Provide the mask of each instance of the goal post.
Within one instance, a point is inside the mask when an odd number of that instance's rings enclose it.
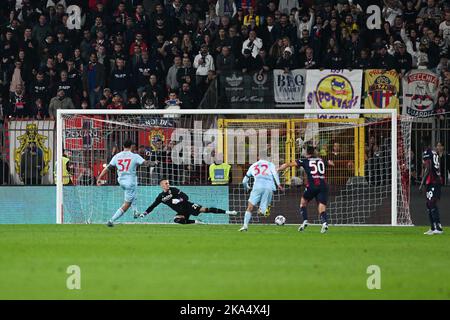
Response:
[[[336,187],[329,205],[333,224],[362,224],[407,225],[412,223],[409,212],[409,167],[410,121],[398,116],[396,109],[350,109],[346,110],[284,109],[202,109],[182,110],[57,110],[56,223],[102,223],[111,206],[119,207],[123,200],[120,189],[112,178],[109,186],[97,187],[92,182],[98,174],[99,163],[105,165],[112,146],[125,138],[139,139],[139,145],[146,139],[144,147],[150,147],[152,134],[158,129],[158,134],[172,144],[167,154],[181,159],[170,159],[160,173],[176,181],[175,185],[194,193],[198,202],[219,203],[229,209],[244,210],[248,197],[240,184],[243,170],[261,153],[278,164],[296,159],[302,154],[302,143],[325,146],[320,155],[326,157],[331,153],[330,144],[333,140],[340,141],[349,153],[349,169],[342,169],[347,173],[336,178]],[[293,169],[282,174],[282,181],[288,188],[287,193],[274,193],[274,211],[289,217],[287,223],[297,223],[298,210],[293,209],[292,202],[294,195],[297,206],[304,183],[298,185],[298,181],[302,180],[300,171]],[[212,158],[220,154],[225,163],[241,161],[232,167],[232,184],[225,186],[211,186],[207,170]],[[143,182],[141,209],[145,209],[157,194],[158,186],[155,178],[155,169],[139,173]],[[376,169],[371,168],[367,158],[368,132],[377,132],[383,159]],[[71,151],[75,167],[73,186],[63,185],[63,173],[62,162],[63,150]],[[243,214],[236,218],[212,219],[210,223],[241,223]],[[268,219],[254,214],[253,222],[272,223],[275,213]],[[149,222],[170,222],[170,213],[163,219]],[[177,148],[177,144],[189,144],[189,149]],[[382,170],[385,178],[377,178],[381,173],[375,170]],[[87,171],[91,176],[91,181],[85,177]],[[361,206],[361,211],[353,210],[355,206]],[[386,216],[380,218],[380,211]],[[170,211],[168,207],[160,210]],[[154,152],[149,148],[148,154]],[[173,126],[168,129],[167,123]],[[381,183],[376,179],[384,179]]]

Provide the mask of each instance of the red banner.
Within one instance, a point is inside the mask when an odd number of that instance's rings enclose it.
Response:
[[[64,148],[71,150],[80,150],[89,149],[104,150],[106,145],[104,136],[103,135],[103,121],[98,121],[94,119],[98,119],[103,120],[102,116],[87,117],[79,116],[78,117],[65,120],[65,129],[64,133],[65,139],[65,143]]]

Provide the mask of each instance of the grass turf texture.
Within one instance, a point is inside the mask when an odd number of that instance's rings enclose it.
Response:
[[[450,234],[423,236],[426,227],[331,227],[328,234],[319,234],[319,226],[309,226],[305,233],[297,233],[297,226],[265,226],[251,225],[248,233],[238,233],[238,225],[118,225],[111,229],[101,225],[0,225],[0,299],[437,299],[450,299]],[[78,265],[81,269],[81,290],[68,290],[66,286],[68,265]],[[366,272],[368,265],[378,265],[381,269],[381,290],[368,290],[366,284],[369,276]]]

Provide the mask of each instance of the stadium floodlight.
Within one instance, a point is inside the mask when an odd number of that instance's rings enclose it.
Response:
[[[306,109],[223,109],[161,110],[57,110],[57,178],[56,223],[104,223],[123,199],[121,191],[115,180],[114,171],[109,174],[106,188],[94,185],[95,177],[109,160],[114,145],[121,149],[121,143],[126,139],[134,139],[143,155],[161,161],[158,167],[144,168],[138,172],[138,206],[144,210],[159,192],[158,179],[167,178],[174,185],[194,191],[199,202],[222,201],[219,207],[226,203],[228,208],[244,213],[248,196],[240,184],[248,164],[260,157],[266,157],[278,165],[302,157],[305,146],[311,144],[317,148],[317,156],[334,159],[337,165],[326,172],[330,190],[328,208],[330,223],[340,225],[408,225],[412,224],[409,209],[411,119],[398,116],[396,109],[304,110]],[[287,218],[287,223],[296,223],[298,202],[304,183],[301,170],[293,168],[281,173],[281,181],[289,188],[274,195],[273,217],[280,213]],[[208,167],[215,162],[231,164],[232,179],[230,183],[222,185],[212,185],[208,178]],[[70,152],[70,159],[73,166],[72,185],[63,185],[62,151]],[[147,222],[162,223],[171,222],[172,213],[169,208],[162,208]],[[242,216],[219,219],[216,214],[208,223],[241,223]],[[273,218],[253,217],[253,222],[272,223]],[[131,215],[127,221],[134,222]]]

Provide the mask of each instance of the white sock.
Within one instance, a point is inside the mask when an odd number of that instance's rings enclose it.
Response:
[[[133,203],[131,204],[131,208],[133,212],[133,213],[138,211],[138,210],[137,206]]]
[[[248,228],[247,227],[252,215],[251,212],[246,211],[245,213],[244,220],[244,227]]]
[[[124,213],[125,212],[121,209],[123,208],[119,208],[116,212],[112,217],[110,221],[114,222],[115,221],[121,217]]]

